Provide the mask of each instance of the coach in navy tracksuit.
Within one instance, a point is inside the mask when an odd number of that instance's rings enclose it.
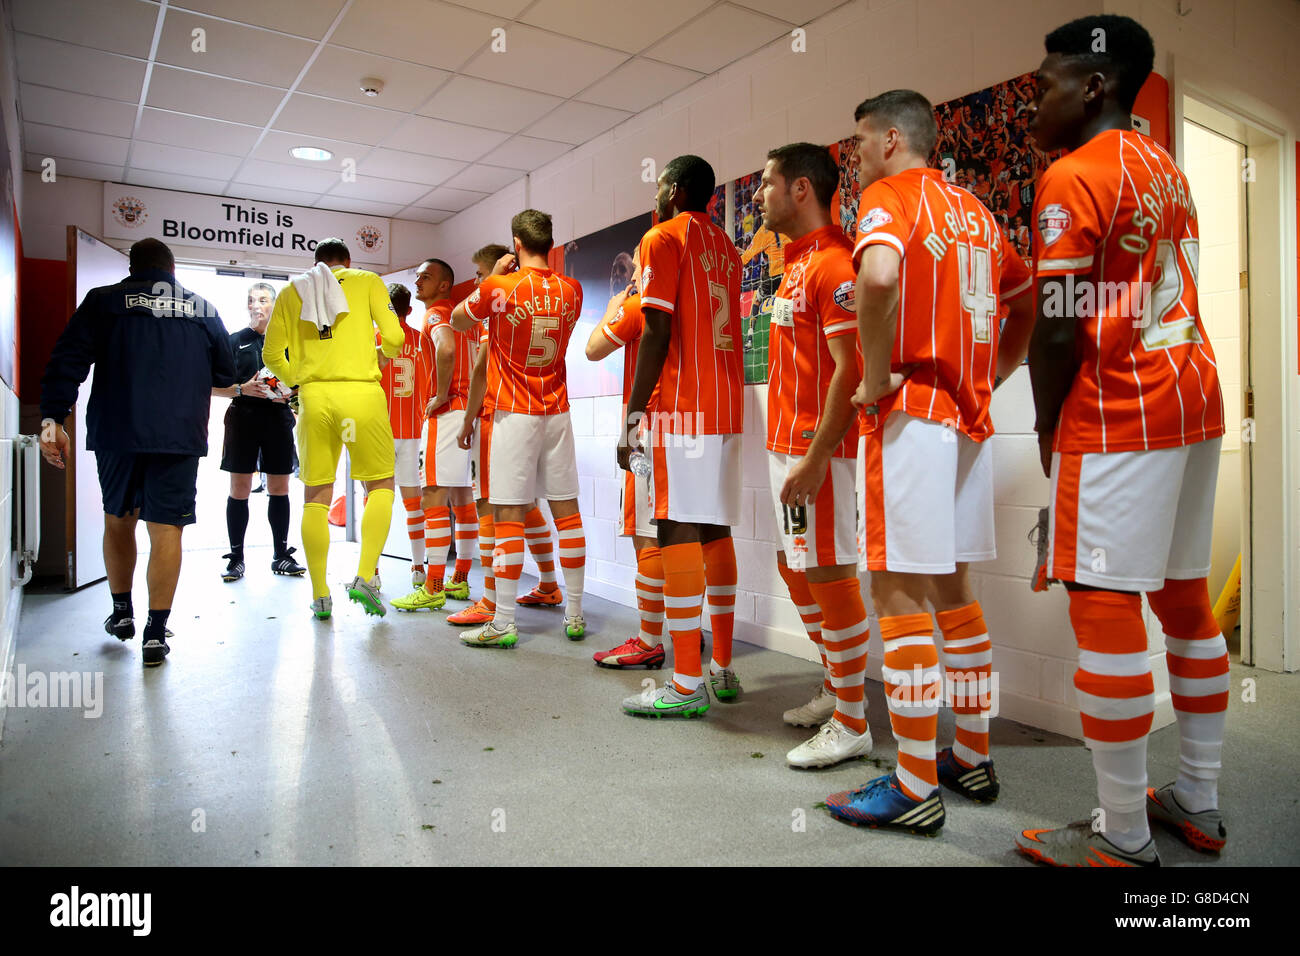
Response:
[[[178,284],[172,252],[158,239],[144,239],[130,247],[130,277],[115,285],[91,289],[55,345],[42,380],[42,454],[49,463],[63,469],[70,441],[62,426],[93,363],[96,367],[86,420],[86,445],[96,456],[105,514],[104,555],[114,607],[104,629],[123,641],[135,635],[131,594],[136,555],[135,528],[138,517],[146,522],[151,544],[149,567],[149,616],[144,630],[144,665],[159,665],[169,651],[166,624],[180,569],[182,528],[194,522],[198,460],[206,454],[211,389],[236,382],[234,360],[227,332],[213,305]]]

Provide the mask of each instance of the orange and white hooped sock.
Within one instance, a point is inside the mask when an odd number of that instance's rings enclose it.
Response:
[[[925,800],[938,789],[935,741],[943,678],[933,637],[933,621],[928,613],[882,617],[880,623],[884,649],[882,675],[893,732],[898,745],[897,779],[902,792],[916,801]]]
[[[446,562],[451,539],[451,529],[447,508],[425,508],[426,546],[426,579],[423,587],[428,594],[437,594],[443,590]]]
[[[407,517],[407,531],[412,553],[412,563],[415,568],[422,568],[425,563],[425,516],[421,504],[421,497],[402,498]]]
[[[528,550],[537,565],[539,573],[539,588],[543,591],[552,591],[557,588],[553,545],[550,529],[539,507],[535,505],[526,515],[524,525]],[[560,522],[556,520],[557,530]]]
[[[637,595],[640,624],[639,640],[643,648],[650,649],[661,645],[664,622],[664,570],[661,552],[659,546],[648,546],[637,552]]]
[[[943,639],[943,658],[947,685],[951,692],[956,725],[953,754],[959,764],[970,769],[989,759],[989,714],[991,710],[990,686],[992,667],[992,647],[980,604],[973,602],[963,607],[937,612],[936,617]]]
[[[1226,641],[1212,612],[1206,578],[1190,580],[1167,580],[1160,591],[1147,593],[1148,603],[1161,622],[1165,637],[1171,696],[1180,735],[1179,775],[1173,790],[1178,801],[1189,813],[1218,808],[1217,782],[1221,767],[1221,754],[1229,689],[1229,662]]]
[[[869,629],[867,614],[858,577],[853,577],[825,582],[809,582],[808,586],[823,615],[822,638],[837,702],[834,716],[846,728],[859,735],[866,732],[864,685]]]
[[[822,611],[812,594],[805,572],[791,569],[786,565],[778,562],[778,570],[787,588],[810,638],[817,647],[823,666],[823,688],[827,693],[834,694],[835,689],[822,635],[823,620]]]
[[[479,530],[478,539],[481,564],[484,570],[484,578],[483,595],[481,599],[488,610],[494,611],[496,606],[495,576],[493,570],[493,553],[495,545],[495,524],[493,515],[489,513],[479,517]]]
[[[566,614],[570,616],[581,615],[585,573],[585,537],[580,513],[576,513],[555,520],[559,541],[559,556],[567,593],[567,603]]]
[[[496,581],[496,606],[493,623],[499,630],[515,623],[515,606],[518,587],[524,560],[524,526],[522,522],[495,521],[495,545],[493,551],[492,566]]]
[[[453,507],[455,524],[456,558],[453,582],[458,583],[465,581],[472,566],[472,556],[479,523],[475,506],[471,503]]]
[[[1069,592],[1069,613],[1079,650],[1079,663],[1074,679],[1085,743],[1091,751],[1098,784],[1099,805],[1104,813],[1100,832],[1123,850],[1137,850],[1150,839],[1146,810],[1147,767],[1147,738],[1153,722],[1154,689],[1140,595],[1102,590],[1073,590]]]
[[[664,599],[668,631],[673,645],[674,663],[673,681],[679,693],[690,694],[697,690],[703,679],[700,649],[701,639],[701,615],[706,584],[703,550],[698,541],[660,548],[664,570]]]
[[[711,668],[715,673],[730,667],[732,657],[736,595],[738,576],[733,539],[729,535],[701,545],[705,568],[706,594],[713,644]]]

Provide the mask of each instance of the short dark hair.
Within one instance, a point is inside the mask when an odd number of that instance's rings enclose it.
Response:
[[[873,117],[873,127],[898,128],[911,152],[928,160],[932,153],[938,136],[938,130],[933,108],[929,100],[917,91],[897,89],[879,94],[860,103],[854,114],[855,121],[860,121],[865,117]]]
[[[512,236],[517,237],[526,251],[541,255],[549,253],[553,245],[552,220],[550,215],[534,209],[526,209],[514,216],[511,221]]]
[[[1081,69],[1100,72],[1115,82],[1118,101],[1125,110],[1131,110],[1140,90],[1153,68],[1155,52],[1151,36],[1141,24],[1126,16],[1106,14],[1083,17],[1062,25],[1045,36],[1045,46],[1047,54],[1057,54]]]
[[[399,315],[404,315],[410,311],[411,305],[411,291],[403,284],[394,282],[387,285],[387,289],[391,303]]]
[[[476,251],[471,258],[472,262],[477,264],[486,262],[490,269],[503,256],[510,252],[510,248],[501,244],[488,244]]]
[[[436,258],[425,259],[423,264],[428,264],[433,265],[440,269],[445,279],[451,286],[455,286],[455,281],[454,272],[451,266],[443,260]]]
[[[687,211],[706,212],[716,184],[715,173],[710,164],[701,157],[689,154],[676,157],[667,164],[663,173],[665,184],[679,186],[683,191],[685,199],[682,208]]]
[[[315,262],[333,265],[348,262],[351,258],[349,249],[345,242],[338,238],[332,237],[321,240],[315,248]]]
[[[248,293],[250,297],[256,290],[265,290],[271,297],[273,301],[277,297],[277,292],[273,286],[266,282],[258,282],[249,287]]]
[[[132,274],[147,270],[158,270],[174,274],[175,266],[174,256],[169,247],[157,238],[145,238],[134,243],[129,249],[129,270]]]
[[[829,207],[835,197],[839,183],[839,170],[827,147],[801,142],[772,149],[767,154],[767,159],[775,162],[775,169],[789,184],[800,178],[808,179],[821,206]]]

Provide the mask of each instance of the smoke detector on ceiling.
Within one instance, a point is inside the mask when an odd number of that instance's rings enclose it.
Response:
[[[385,85],[383,80],[375,77],[363,77],[360,81],[360,90],[366,95],[370,97],[376,97],[381,93]]]

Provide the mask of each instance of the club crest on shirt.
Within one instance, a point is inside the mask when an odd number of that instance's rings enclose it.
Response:
[[[1040,235],[1045,246],[1051,245],[1071,228],[1071,214],[1062,204],[1054,203],[1046,206],[1040,211],[1037,223]]]
[[[878,207],[870,210],[863,216],[859,222],[859,231],[865,233],[869,232],[882,227],[892,222],[892,215],[882,208]]]
[[[855,311],[855,286],[853,281],[845,281],[838,286],[834,293],[834,301],[838,306],[847,311]]]
[[[641,280],[642,289],[649,284],[653,275],[651,267],[647,264],[643,270]]]

